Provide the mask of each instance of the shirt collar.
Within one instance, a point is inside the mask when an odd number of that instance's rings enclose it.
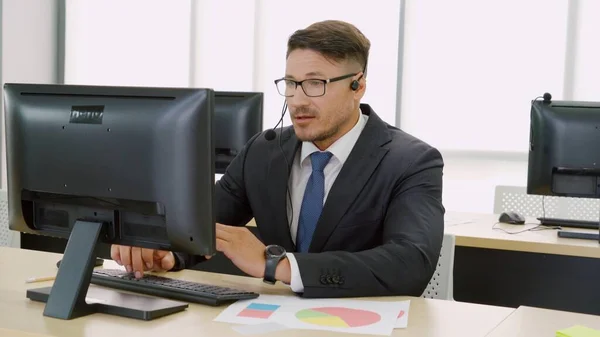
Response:
[[[333,157],[337,158],[343,166],[344,164],[365,126],[369,116],[362,114],[359,109],[359,117],[357,122],[353,128],[337,140],[328,148],[325,150],[332,153]],[[301,167],[308,156],[314,152],[318,152],[320,151],[312,142],[304,141],[302,144],[300,163]]]

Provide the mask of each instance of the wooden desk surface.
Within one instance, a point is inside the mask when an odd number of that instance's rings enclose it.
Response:
[[[39,334],[35,333],[31,333],[20,331],[10,329],[6,329],[0,328],[0,336],[5,337],[52,337],[48,335]]]
[[[209,336],[240,336],[229,324],[212,321],[225,307],[213,307],[193,304],[185,311],[151,321],[143,321],[102,314],[95,314],[68,321],[60,320],[42,316],[44,304],[28,300],[25,296],[26,289],[49,286],[53,282],[45,282],[26,284],[24,280],[30,277],[53,276],[57,271],[55,264],[62,255],[11,248],[0,247],[0,330],[2,336],[11,336],[13,331],[16,336],[79,336],[164,336],[175,333],[180,337],[187,336],[198,336],[202,330]],[[482,336],[491,331],[515,309],[430,299],[403,297],[376,298],[381,301],[411,299],[408,328],[394,330],[393,336],[458,336],[463,337],[474,336]],[[264,293],[294,296],[287,286],[282,285],[270,286],[263,284],[261,280],[243,277],[185,270],[181,272],[169,273],[169,277],[227,286]],[[301,330],[285,330],[286,337],[301,336],[317,337],[334,335],[345,336],[350,334],[337,334],[328,332]],[[106,267],[114,267],[113,261],[106,261]],[[281,331],[266,336],[281,336]]]
[[[600,330],[600,316],[582,314],[521,306],[516,310],[505,320],[490,333],[487,337],[504,337],[508,336],[515,337],[546,336],[555,336],[557,330],[565,329],[575,325],[582,325],[594,329]]]
[[[536,219],[528,218],[525,225],[498,224],[499,215],[489,214],[454,213],[450,212],[449,216],[455,219],[463,218],[471,223],[462,223],[454,225],[446,225],[445,232],[454,234],[456,239],[456,245],[460,246],[517,251],[564,255],[595,258],[600,258],[600,245],[598,241],[564,238],[558,238],[557,230],[549,229],[523,232],[515,234],[510,234],[505,232],[515,232],[534,227],[539,223]],[[598,231],[571,228],[566,230],[580,232],[598,233]]]

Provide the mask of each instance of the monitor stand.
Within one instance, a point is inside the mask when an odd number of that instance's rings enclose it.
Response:
[[[95,254],[96,246],[104,232],[102,223],[82,221],[76,221],[71,233],[53,286],[27,290],[27,298],[36,301],[45,302],[44,316],[68,320],[97,312],[145,320],[150,320],[170,314],[185,310],[189,305],[186,303],[142,295],[119,292],[115,290],[89,286],[95,262]]]

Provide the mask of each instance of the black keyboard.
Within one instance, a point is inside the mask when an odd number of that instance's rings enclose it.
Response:
[[[541,217],[536,219],[538,219],[542,225],[547,226],[555,226],[575,228],[588,229],[599,229],[599,222],[597,221],[573,220],[569,219],[551,218],[545,218]]]
[[[171,299],[181,301],[216,306],[238,300],[253,299],[258,297],[259,293],[241,291],[236,289],[188,281],[174,279],[155,275],[147,274],[140,279],[136,279],[133,273],[129,273],[125,271],[117,269],[95,269],[92,274],[91,283],[112,288]]]

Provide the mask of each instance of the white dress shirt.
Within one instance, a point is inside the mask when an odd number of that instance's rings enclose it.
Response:
[[[296,242],[299,215],[306,186],[312,172],[312,166],[310,157],[311,153],[321,151],[311,142],[303,142],[301,146],[301,151],[298,151],[295,157],[289,179],[289,189],[291,196],[291,205],[287,199],[287,209],[288,219],[291,218],[290,231],[293,242]],[[324,198],[323,203],[325,203],[329,192],[342,167],[358,139],[368,120],[368,116],[363,114],[359,112],[360,115],[357,122],[354,127],[325,150],[332,153],[332,157],[324,169]],[[293,291],[299,293],[303,292],[304,288],[299,269],[296,259],[292,253],[287,253],[286,255],[290,263],[291,269],[291,279],[290,286]]]

